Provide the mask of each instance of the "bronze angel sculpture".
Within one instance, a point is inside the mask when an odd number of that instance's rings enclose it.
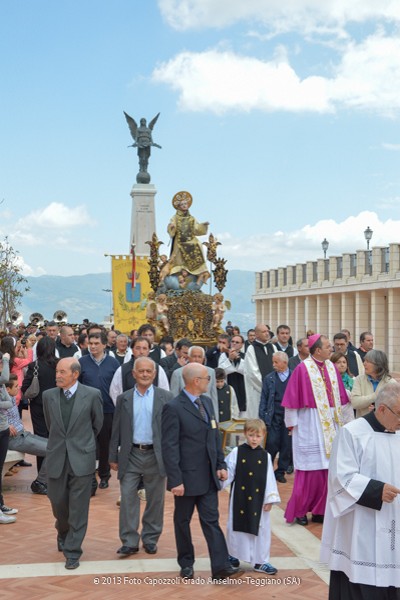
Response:
[[[126,113],[124,112],[125,117],[129,127],[134,143],[129,147],[136,147],[139,159],[139,172],[137,175],[136,179],[138,183],[150,183],[150,175],[148,172],[148,163],[151,152],[151,145],[161,149],[161,146],[152,141],[152,131],[160,114],[159,112],[150,122],[148,126],[146,124],[146,118],[140,118],[140,125],[138,126],[135,120]]]

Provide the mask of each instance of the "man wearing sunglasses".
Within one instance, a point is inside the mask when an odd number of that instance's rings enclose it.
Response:
[[[227,474],[216,417],[210,398],[206,395],[210,376],[206,367],[198,363],[190,363],[182,368],[184,387],[177,397],[165,404],[162,415],[162,433],[161,438],[164,464],[167,475],[167,489],[173,493],[175,502],[174,525],[177,550],[181,578],[193,579],[195,556],[191,537],[190,524],[195,506],[197,509],[203,533],[206,539],[210,556],[212,576],[216,581],[239,576],[242,572],[231,565],[224,535],[219,525],[218,502],[218,493],[220,482],[227,479]]]

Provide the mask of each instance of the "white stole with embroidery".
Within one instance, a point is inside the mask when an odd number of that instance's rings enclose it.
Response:
[[[336,434],[336,430],[334,421],[341,427],[343,423],[341,403],[337,374],[332,362],[327,360],[322,367],[326,366],[331,384],[333,394],[334,406],[334,414],[332,415],[331,407],[329,403],[328,395],[324,377],[315,361],[311,357],[303,361],[309,376],[316,405],[322,429],[326,455],[329,459],[331,453],[332,445]]]

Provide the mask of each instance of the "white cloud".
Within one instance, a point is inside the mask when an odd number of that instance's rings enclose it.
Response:
[[[264,61],[257,58],[242,56],[231,51],[212,49],[201,52],[182,52],[153,71],[153,81],[168,85],[179,93],[179,105],[183,110],[221,113],[229,111],[247,111],[257,109],[267,111],[281,110],[293,112],[305,111],[328,112],[343,108],[368,110],[390,117],[396,116],[400,109],[400,38],[386,36],[381,30],[357,44],[353,42],[348,43],[338,64],[330,67],[331,77],[321,76],[317,74],[301,79],[290,64],[287,56],[281,45],[272,61]]]
[[[61,203],[53,202],[47,206],[31,212],[24,217],[18,220],[16,224],[16,229],[27,230],[33,232],[38,228],[67,230],[73,227],[77,227],[91,225],[94,223],[84,206],[79,206],[71,208]]]
[[[37,276],[45,275],[46,273],[45,269],[39,266],[35,268],[32,267],[24,261],[23,257],[20,256],[19,259],[20,266],[21,268],[21,272],[25,277],[32,276],[39,277]]]
[[[219,249],[219,254],[228,260],[227,269],[264,270],[292,265],[323,257],[321,242],[325,237],[329,242],[328,255],[340,255],[345,252],[353,253],[360,249],[366,249],[366,242],[364,236],[364,231],[368,226],[374,231],[370,246],[387,246],[391,243],[399,243],[400,220],[389,219],[382,222],[375,212],[363,211],[357,215],[349,217],[340,222],[336,222],[332,219],[319,221],[312,225],[307,225],[300,229],[289,232],[278,231],[271,233],[239,239],[228,233],[215,234],[222,245]]]
[[[164,18],[171,27],[181,30],[208,28],[222,28],[241,21],[255,21],[263,24],[270,30],[278,32],[297,30],[308,32],[322,30],[340,33],[345,25],[349,23],[362,23],[375,19],[390,21],[400,21],[400,3],[396,0],[252,0],[187,0],[159,0],[159,7]]]
[[[12,217],[12,213],[10,210],[6,209],[0,212],[0,217],[1,221],[8,220]]]
[[[298,111],[309,110],[324,112],[331,110],[328,96],[327,81],[321,77],[309,77],[301,81],[282,53],[274,60],[268,62],[249,57],[243,57],[228,51],[211,50],[201,53],[184,52],[156,69],[153,74],[154,81],[168,84],[180,93],[179,102],[181,109],[196,111],[208,110],[217,113],[233,110],[249,111],[253,109]]]
[[[10,235],[10,240],[13,245],[17,247],[24,246],[38,246],[47,245],[47,241],[39,234],[34,232],[27,232],[20,229],[15,228]]]
[[[400,196],[393,196],[395,197],[391,197],[383,198],[377,202],[377,206],[381,209],[387,209],[391,210],[396,209],[398,210],[400,207]]]
[[[400,144],[388,143],[382,143],[382,148],[383,148],[390,151],[400,151]]]
[[[332,101],[346,106],[377,111],[388,116],[393,116],[400,109],[400,65],[399,61],[400,51],[400,39],[398,35],[390,37],[385,35],[382,31],[378,31],[359,44],[350,43],[341,60],[335,76],[330,85]]]

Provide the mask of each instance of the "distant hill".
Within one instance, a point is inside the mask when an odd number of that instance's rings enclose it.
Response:
[[[95,321],[101,322],[106,319],[110,312],[111,293],[104,291],[112,288],[110,273],[100,273],[81,276],[52,276],[28,277],[29,292],[25,294],[22,304],[18,309],[23,315],[25,322],[29,320],[29,315],[35,312],[43,313],[44,318],[50,320],[56,310],[62,310],[67,313],[69,322],[74,323],[80,323],[85,318]],[[231,301],[232,309],[226,313],[226,319],[237,325],[244,331],[255,325],[255,316],[254,305],[251,301],[251,297],[254,292],[254,273],[250,271],[233,270],[229,271],[227,285],[223,292],[224,296]]]

